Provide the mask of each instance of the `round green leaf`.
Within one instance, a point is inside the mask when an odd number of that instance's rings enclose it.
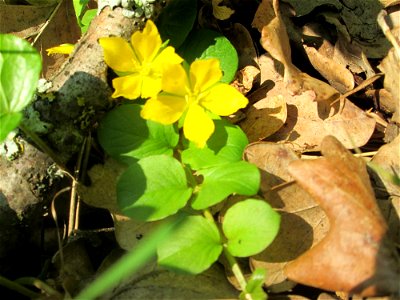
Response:
[[[27,41],[10,34],[0,34],[0,114],[16,112],[22,111],[31,101],[38,82],[41,69],[41,59],[39,54],[36,49],[31,46]]]
[[[196,59],[216,58],[220,60],[221,68],[223,72],[223,76],[221,80],[223,82],[229,83],[234,79],[238,66],[238,58],[237,51],[226,37],[215,31],[206,29],[201,29],[192,32],[178,51],[189,64]]]
[[[198,190],[192,203],[192,208],[198,210],[202,210],[220,202],[231,194],[236,193],[242,195],[253,195],[258,192],[260,181],[260,174],[257,167],[245,161],[239,161],[201,170],[196,172],[204,177],[202,184],[198,188]]]
[[[156,155],[144,158],[135,163],[131,164],[127,170],[120,177],[117,184],[117,199],[119,207],[124,214],[134,219],[142,221],[152,221],[159,220],[176,213],[181,208],[185,206],[192,193],[192,189],[188,187],[185,172],[181,164],[175,158],[165,155]]]
[[[22,114],[20,112],[16,112],[14,113],[10,113],[2,114],[0,117],[0,143],[4,141],[9,133],[16,128],[19,124],[22,118]]]
[[[280,222],[280,216],[269,204],[261,200],[249,199],[238,203],[229,208],[224,217],[222,228],[225,235],[228,240],[227,245],[228,251],[234,256],[241,257],[245,257],[257,254],[266,248],[274,239],[278,233]]]
[[[173,155],[173,149],[177,144],[180,137],[172,125],[164,125],[151,121],[147,121],[140,117],[141,106],[136,104],[127,104],[118,107],[108,113],[100,123],[98,134],[99,141],[104,150],[113,157],[128,164],[145,157],[158,154],[162,154]]]
[[[214,120],[215,130],[211,138],[207,141],[207,145],[203,148],[198,148],[195,144],[190,143],[189,148],[183,151],[181,156],[182,158],[182,162],[190,166],[191,170],[198,170],[216,166],[227,163],[239,161],[241,160],[244,149],[248,143],[247,137],[240,127],[233,125],[230,122],[223,120]]]
[[[197,13],[197,0],[171,0],[165,8],[163,8],[156,22],[156,24],[163,41],[169,40],[171,45],[177,48],[181,46],[184,41],[191,30],[193,26]]]
[[[202,272],[209,268],[218,258],[222,251],[222,245],[220,239],[220,235],[217,226],[211,221],[201,216],[189,216],[180,223],[178,227],[166,241],[159,246],[157,251],[158,257],[158,261],[160,265],[173,270],[191,274],[197,274]]]

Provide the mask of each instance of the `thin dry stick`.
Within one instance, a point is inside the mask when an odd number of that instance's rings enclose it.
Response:
[[[66,187],[57,192],[53,198],[51,204],[51,212],[53,219],[54,219],[57,231],[57,238],[60,256],[61,266],[62,269],[64,265],[64,259],[62,247],[62,241],[59,230],[58,224],[57,215],[55,207],[55,201],[59,196],[65,192],[69,191],[71,189],[70,187]]]
[[[365,80],[359,85],[353,89],[341,95],[335,100],[331,103],[331,106],[338,102],[339,100],[341,104],[342,103],[340,111],[341,113],[343,110],[346,98],[363,89],[374,82],[382,76],[383,76],[383,73],[379,73]]]
[[[385,18],[387,16],[387,12],[384,10],[380,10],[382,11],[378,14],[377,21],[382,30],[386,37],[391,43],[393,46],[398,59],[400,60],[400,46],[394,35],[392,33],[389,26],[387,24]]]
[[[74,174],[74,177],[72,181],[71,191],[70,204],[67,235],[69,237],[72,233],[78,229],[77,226],[77,220],[79,216],[79,212],[76,210],[81,206],[77,203],[79,202],[79,198],[77,194],[77,189],[79,177],[81,169],[82,161],[84,155],[87,142],[87,138],[86,136],[82,144],[82,145],[78,158]]]
[[[46,21],[45,23],[40,29],[38,33],[35,38],[31,44],[33,46],[35,45],[37,41],[40,37],[51,21],[54,17],[64,0],[60,0],[60,1],[54,9],[49,17]]]

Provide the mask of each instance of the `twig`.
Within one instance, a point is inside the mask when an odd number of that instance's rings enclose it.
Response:
[[[15,282],[20,283],[18,284],[30,285],[34,286],[39,289],[46,293],[46,294],[50,296],[54,296],[61,299],[63,298],[63,295],[53,288],[41,280],[37,278],[31,277],[21,277],[23,278],[18,278]]]
[[[40,29],[38,33],[35,38],[31,44],[33,46],[35,45],[37,41],[40,37],[44,31],[50,23],[51,21],[54,17],[63,2],[63,0],[60,0],[60,1],[54,9],[49,17],[46,21],[46,22]]]
[[[18,283],[14,281],[12,281],[0,275],[0,285],[5,287],[11,290],[13,290],[23,295],[33,299],[39,298],[42,295],[39,293],[34,292]]]

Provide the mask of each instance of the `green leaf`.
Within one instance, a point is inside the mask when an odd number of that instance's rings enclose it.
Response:
[[[89,2],[89,0],[73,0],[73,5],[77,21],[79,26],[82,27],[85,25],[81,22],[81,16],[83,11],[86,7],[86,6]]]
[[[160,265],[173,270],[191,274],[197,274],[202,272],[209,268],[218,258],[222,251],[222,245],[220,239],[220,235],[217,226],[211,221],[201,216],[189,216],[181,222],[179,226],[166,241],[159,246],[157,251],[158,257],[158,261]]]
[[[196,172],[204,177],[203,183],[198,186],[198,190],[192,203],[192,208],[198,210],[202,210],[220,202],[231,194],[236,193],[242,195],[253,195],[258,192],[260,181],[260,174],[258,169],[256,166],[244,161],[232,162],[234,163],[225,164],[210,168]]]
[[[152,221],[159,220],[176,213],[181,208],[185,206],[192,193],[192,189],[187,186],[186,174],[181,164],[175,158],[165,155],[157,155],[144,158],[135,163],[131,164],[127,170],[120,177],[117,184],[117,200],[122,213],[134,219],[142,221]]]
[[[82,26],[81,29],[82,33],[86,33],[88,29],[91,22],[97,14],[97,9],[88,9],[84,14],[82,18],[81,25]]]
[[[198,170],[217,166],[223,164],[242,160],[242,156],[244,149],[248,143],[247,137],[240,127],[233,125],[227,121],[222,119],[223,120],[214,120],[215,130],[211,138],[207,141],[207,145],[203,148],[198,148],[195,144],[190,143],[189,148],[183,151],[181,155],[183,163],[189,165],[192,170]]]
[[[164,125],[151,121],[147,121],[140,117],[141,106],[136,104],[125,104],[114,109],[107,114],[100,123],[98,133],[99,142],[107,153],[116,159],[129,164],[135,162],[139,159],[149,156],[159,154],[173,155],[173,149],[177,144],[180,137],[172,125]]]
[[[37,85],[41,69],[41,59],[39,53],[26,41],[13,35],[7,34],[0,34],[0,114],[20,112],[31,102]]]
[[[239,298],[242,300],[252,299],[255,300],[263,300],[267,299],[267,296],[264,290],[263,291],[263,287],[265,280],[266,274],[266,270],[264,269],[258,268],[253,271],[253,272],[248,282],[247,283],[245,290],[240,294]]]
[[[19,112],[15,112],[17,113],[10,113],[2,114],[0,117],[0,143],[4,141],[9,133],[16,128],[19,124],[22,118],[22,114]]]
[[[262,200],[249,199],[238,203],[229,208],[224,217],[222,226],[224,234],[228,240],[227,245],[228,251],[234,256],[241,257],[245,257],[257,254],[266,248],[274,239],[278,233],[280,222],[280,216],[269,204]]]
[[[215,31],[205,29],[201,29],[192,32],[178,51],[189,64],[196,59],[216,58],[220,60],[221,68],[223,72],[222,82],[228,83],[232,81],[236,73],[238,66],[238,58],[237,51],[226,37]]]
[[[163,8],[156,22],[157,27],[162,38],[162,40],[170,40],[170,44],[176,48],[180,47],[188,35],[192,28],[197,14],[197,0],[173,0],[164,8]]]

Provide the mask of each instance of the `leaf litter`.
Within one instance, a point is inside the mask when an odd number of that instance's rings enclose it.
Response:
[[[400,265],[398,255],[400,240],[400,192],[398,181],[400,170],[399,113],[400,93],[399,18],[398,1],[344,1],[330,0],[308,1],[284,0],[262,0],[252,16],[252,24],[238,18],[241,6],[234,1],[211,1],[212,15],[200,14],[199,25],[213,24],[214,29],[226,26],[221,21],[233,23],[224,32],[239,53],[239,69],[233,85],[250,99],[250,104],[235,121],[244,129],[251,143],[245,150],[244,159],[256,165],[262,172],[260,195],[281,214],[282,222],[278,237],[265,251],[250,258],[249,269],[261,267],[267,270],[265,288],[273,293],[288,293],[292,299],[307,299],[289,292],[299,283],[329,291],[368,296],[399,294]],[[108,162],[103,166],[95,166],[89,173],[93,185],[89,188],[80,188],[81,197],[90,205],[107,209],[113,215],[116,238],[120,248],[130,250],[155,226],[132,221],[121,214],[116,207],[116,196],[112,187],[123,168],[114,162]],[[41,17],[19,30],[26,37],[39,29],[49,8],[43,8]],[[155,277],[165,277],[160,285],[164,290],[176,291],[172,284],[177,277],[150,269]],[[54,38],[60,43],[75,42],[74,37],[59,35],[66,30],[57,29],[50,37],[43,37],[43,43],[51,43]],[[369,144],[375,152],[369,155],[368,171],[364,160],[353,156],[347,149],[364,150]],[[211,283],[205,283],[205,295],[216,295]],[[376,21],[382,8],[388,8],[379,21],[387,27],[379,28]],[[374,82],[366,82],[379,72],[385,77]],[[364,83],[369,83],[354,94],[342,97]],[[216,289],[226,289],[226,295],[234,296],[228,286],[222,285]],[[185,290],[196,293],[192,286],[185,282]],[[213,269],[215,280],[220,281],[220,272]],[[329,299],[333,294],[321,294],[318,299]],[[51,62],[44,74],[51,77]],[[71,22],[59,20],[58,24],[72,26]],[[149,295],[147,288],[142,288],[144,295]],[[313,160],[305,159],[309,151]],[[334,29],[333,36],[327,28]]]

